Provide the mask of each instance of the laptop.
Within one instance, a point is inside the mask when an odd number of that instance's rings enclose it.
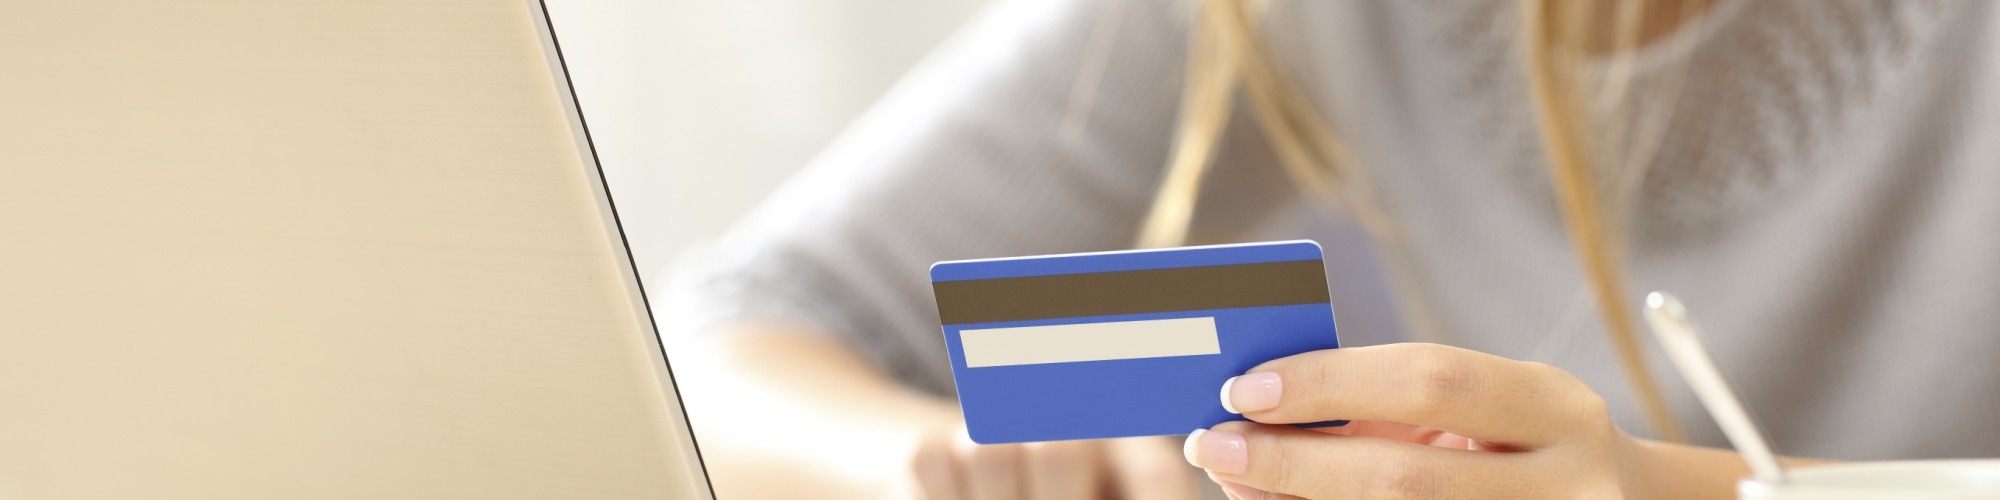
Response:
[[[545,12],[539,2],[299,0],[286,2],[109,0],[22,4],[0,20],[0,260],[0,499],[145,498],[711,498],[698,455]]]

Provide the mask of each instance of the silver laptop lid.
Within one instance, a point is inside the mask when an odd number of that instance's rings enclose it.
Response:
[[[0,498],[709,498],[705,478],[539,2],[111,0],[23,4],[0,22],[0,263]]]

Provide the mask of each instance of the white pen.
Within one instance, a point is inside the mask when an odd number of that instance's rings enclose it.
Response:
[[[1702,341],[1699,329],[1689,318],[1685,307],[1674,296],[1661,292],[1653,292],[1647,296],[1644,317],[1670,359],[1733,445],[1744,457],[1755,481],[1779,485],[1787,481],[1786,471],[1764,436],[1722,375]]]

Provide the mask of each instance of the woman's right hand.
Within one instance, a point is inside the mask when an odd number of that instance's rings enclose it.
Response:
[[[1110,498],[1133,499],[1192,500],[1200,496],[1194,470],[1181,461],[1179,443],[1172,438],[1140,438],[990,445],[972,443],[961,424],[932,429],[920,441],[911,460],[912,496],[928,500],[1080,500]]]

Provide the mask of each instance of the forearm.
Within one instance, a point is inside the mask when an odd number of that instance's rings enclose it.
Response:
[[[902,476],[918,436],[916,430],[950,425],[958,420],[957,408],[947,402],[909,390],[827,335],[783,327],[743,325],[697,342],[681,382],[717,493],[733,498],[881,498]]]

